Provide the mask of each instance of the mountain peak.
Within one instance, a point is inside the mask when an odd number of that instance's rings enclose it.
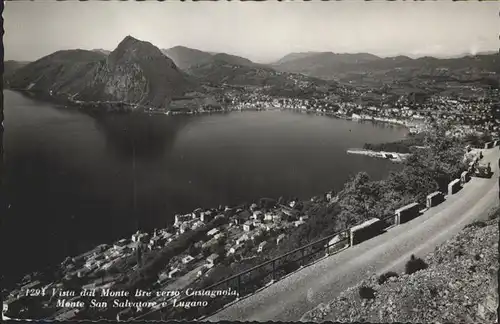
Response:
[[[115,51],[121,48],[124,49],[132,47],[136,47],[140,46],[145,47],[156,48],[156,46],[155,46],[149,42],[140,40],[128,35],[120,42],[115,50]]]
[[[141,61],[154,59],[165,58],[162,52],[155,46],[149,42],[145,41],[139,40],[129,35],[124,38],[118,45],[115,50],[110,53],[108,57],[108,63],[111,67],[120,62]],[[175,66],[170,59],[166,58],[171,64],[169,65]]]

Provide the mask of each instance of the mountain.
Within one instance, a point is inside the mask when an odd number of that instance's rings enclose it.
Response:
[[[293,61],[299,59],[305,58],[306,57],[313,56],[317,54],[319,54],[319,52],[302,52],[298,53],[291,53],[286,55],[279,60],[274,63],[274,65],[278,65],[289,61]]]
[[[3,72],[4,79],[8,78],[12,74],[18,69],[26,65],[31,62],[19,61],[9,60],[4,62],[4,74]]]
[[[102,49],[93,49],[92,51],[100,53],[107,55],[108,55],[112,52],[111,51]]]
[[[259,66],[259,64],[255,63],[248,59],[241,57],[224,53],[219,53],[212,56],[213,61],[231,64],[245,66]]]
[[[73,101],[94,102],[118,102],[155,108],[163,108],[168,106],[174,97],[182,97],[185,93],[198,89],[195,83],[189,77],[179,70],[175,64],[156,47],[150,43],[138,40],[128,35],[120,43],[115,50],[108,55],[96,51],[76,50],[59,51],[29,64],[17,70],[7,81],[7,85],[14,89],[26,90],[44,95],[50,94],[58,99],[62,97],[69,98]]]
[[[355,65],[375,61],[380,59],[379,57],[368,53],[346,54],[338,54],[330,52],[309,52],[305,53],[294,53],[287,55],[271,66],[280,71],[287,72],[303,73],[308,75],[321,76],[326,72],[327,74],[346,65]]]
[[[220,62],[239,65],[250,66],[256,66],[260,64],[255,63],[248,59],[238,56],[225,53],[219,53],[207,52],[182,46],[178,46],[167,49],[163,49],[162,52],[175,62],[178,67],[183,70],[188,70],[196,66],[199,66],[215,62]]]
[[[285,72],[294,72],[325,79],[336,77],[342,78],[344,74],[355,73],[384,73],[396,69],[402,69],[407,72],[412,70],[421,71],[426,71],[430,69],[450,69],[455,71],[459,71],[471,70],[475,72],[484,71],[496,72],[499,68],[498,60],[499,54],[497,53],[461,57],[457,58],[440,59],[432,57],[423,57],[415,59],[405,56],[400,56],[385,58],[381,58],[371,54],[362,53],[356,54],[336,54],[329,52],[322,53],[293,53],[286,56],[271,66],[277,70]]]
[[[336,95],[344,92],[343,88],[339,87],[338,82],[324,80],[307,76],[300,74],[283,72],[277,71],[267,66],[258,64],[239,64],[229,63],[224,60],[214,60],[214,61],[192,67],[185,72],[196,78],[201,83],[210,87],[218,87],[234,89],[260,89],[261,93],[273,96],[301,98],[309,98],[318,95]]]
[[[209,61],[213,58],[213,54],[199,50],[186,47],[182,46],[177,46],[167,49],[160,50],[173,61],[179,68],[183,70],[187,69],[192,66],[201,64],[205,63]]]

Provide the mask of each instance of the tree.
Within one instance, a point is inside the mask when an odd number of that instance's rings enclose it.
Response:
[[[381,195],[380,191],[381,187],[379,182],[371,181],[369,175],[365,172],[359,172],[350,181],[345,184],[343,189],[339,194],[339,199],[338,203],[342,211],[341,212],[338,218],[342,225],[349,227],[367,219],[377,216],[375,207]]]
[[[142,266],[142,244],[138,243],[136,249],[136,258],[137,264],[139,267]]]
[[[406,161],[405,165],[421,170],[417,172],[422,174],[428,172],[429,176],[435,180],[441,190],[446,190],[447,184],[454,178],[458,177],[462,171],[466,168],[465,164],[463,160],[464,154],[463,144],[456,138],[451,137],[447,134],[451,128],[451,124],[437,124],[435,123],[430,131],[425,135],[424,144],[426,148],[414,150],[412,155]]]

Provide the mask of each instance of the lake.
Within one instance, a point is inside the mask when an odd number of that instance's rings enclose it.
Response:
[[[74,255],[101,243],[107,243],[132,234],[139,228],[149,229],[171,225],[174,214],[189,212],[198,207],[213,207],[251,202],[263,197],[294,196],[305,199],[322,194],[331,189],[340,190],[345,182],[358,171],[366,171],[375,179],[380,179],[399,166],[390,162],[363,156],[345,154],[348,148],[361,147],[366,142],[382,142],[402,139],[407,131],[401,127],[363,123],[289,111],[252,111],[190,116],[176,116],[133,114],[90,115],[79,110],[37,101],[18,93],[4,91],[5,129],[4,139],[7,199],[10,207],[3,223],[7,249],[3,256],[4,260],[13,260],[5,270],[13,274],[61,260],[67,255]]]

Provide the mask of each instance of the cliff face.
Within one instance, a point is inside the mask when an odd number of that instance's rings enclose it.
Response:
[[[25,66],[17,71],[8,81],[8,85],[12,88],[30,90],[35,92],[48,93],[52,92],[52,96],[62,96],[71,98],[76,101],[84,101],[101,102],[105,101],[118,102],[124,102],[129,104],[155,108],[163,108],[168,106],[173,98],[178,97],[189,91],[196,89],[196,85],[183,73],[176,66],[169,58],[162,54],[160,50],[150,43],[138,40],[128,35],[118,46],[115,50],[108,55],[93,51],[75,50],[57,52]]]

